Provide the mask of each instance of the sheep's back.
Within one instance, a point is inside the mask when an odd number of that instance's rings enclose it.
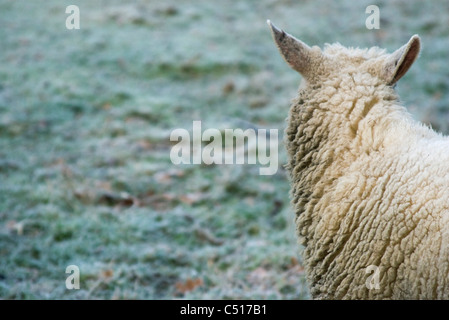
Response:
[[[306,260],[312,295],[318,298],[447,298],[449,250],[449,217],[449,179],[445,178],[449,161],[449,144],[447,140],[437,137],[433,139],[426,139],[410,145],[393,145],[381,152],[362,155],[347,168],[346,173],[336,180],[332,189],[319,199],[308,214],[297,216],[298,231],[308,238],[305,249]],[[379,289],[367,289],[367,280],[371,275],[366,268],[378,268],[379,276]]]

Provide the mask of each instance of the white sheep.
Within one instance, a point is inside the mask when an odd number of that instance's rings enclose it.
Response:
[[[268,21],[276,44],[287,63],[304,77],[298,96],[293,102],[289,115],[285,138],[289,159],[287,166],[290,174],[292,203],[295,208],[297,231],[304,248],[303,256],[312,297],[316,299],[449,299],[449,139],[414,120],[402,105],[393,87],[408,70],[419,54],[420,38],[414,34],[408,43],[390,55],[380,48],[360,49],[346,48],[339,44],[328,45],[322,50],[316,46],[311,47],[274,26]]]

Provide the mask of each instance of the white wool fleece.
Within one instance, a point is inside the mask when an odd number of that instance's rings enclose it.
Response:
[[[420,38],[414,35],[407,44],[390,55],[377,47],[364,50],[343,47],[339,44],[329,45],[322,50],[317,47],[310,47],[269,23],[275,41],[282,55],[289,65],[303,76],[303,82],[290,110],[285,138],[289,159],[287,167],[290,174],[292,203],[295,211],[298,236],[304,247],[303,256],[312,297],[316,299],[449,299],[449,142],[448,138],[415,121],[401,104],[393,86],[408,70],[419,54]],[[377,270],[377,286],[370,285],[371,270]]]

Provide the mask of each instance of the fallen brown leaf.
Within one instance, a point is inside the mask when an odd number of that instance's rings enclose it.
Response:
[[[202,200],[204,196],[203,195],[202,193],[191,193],[189,194],[181,195],[179,196],[179,200],[184,203],[189,205],[193,204]]]
[[[217,245],[218,246],[223,244],[224,242],[224,240],[216,237],[208,230],[200,227],[196,227],[194,231],[196,236],[199,240],[206,241],[213,245]]]
[[[105,269],[107,270],[102,270],[101,273],[101,277],[105,279],[108,279],[112,277],[114,273],[113,270],[109,269]]]
[[[192,278],[194,279],[189,278],[184,282],[177,282],[175,285],[177,292],[182,294],[193,290],[198,287],[202,285],[203,283],[202,279],[198,278]]]

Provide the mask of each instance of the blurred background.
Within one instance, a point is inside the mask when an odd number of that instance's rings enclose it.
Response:
[[[301,77],[284,63],[271,39],[266,19],[311,45],[339,42],[346,46],[363,47],[377,45],[391,52],[406,43],[413,34],[420,34],[423,43],[421,56],[396,88],[412,115],[443,133],[449,133],[449,1],[277,1],[271,0],[237,1],[122,1],[0,0],[0,299],[309,299],[308,293],[288,195],[289,183],[284,167],[286,159],[282,136],[291,99],[296,95]],[[170,160],[170,134],[176,127],[191,130],[193,120],[201,120],[204,128],[257,128],[280,129],[280,168],[274,176],[260,176],[258,166],[216,165],[173,165]],[[80,8],[80,30],[67,30],[65,8],[72,3]],[[367,30],[365,7],[373,4],[380,8],[380,30]],[[80,270],[80,290],[68,290],[65,285],[67,265],[77,265]]]

